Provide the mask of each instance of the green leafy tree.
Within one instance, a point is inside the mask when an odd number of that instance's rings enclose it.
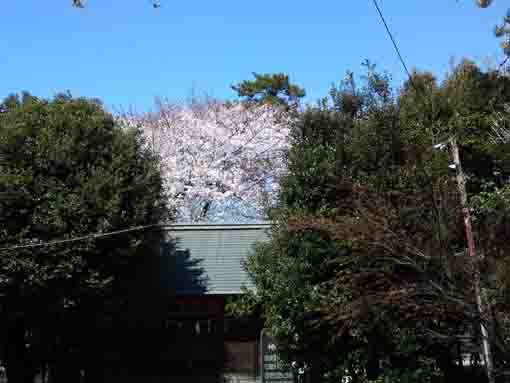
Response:
[[[368,117],[376,114],[385,120],[395,113],[394,108],[390,108],[392,95],[385,76],[377,73],[372,65],[366,63],[367,73],[364,87],[357,87],[351,74],[338,86],[332,87],[329,98],[323,100],[316,106],[310,107],[301,113],[299,122],[293,129],[293,145],[288,157],[289,172],[282,184],[278,208],[273,213],[275,223],[272,240],[269,244],[262,246],[248,262],[247,268],[257,288],[255,298],[259,300],[267,325],[279,341],[280,352],[290,360],[304,360],[312,366],[312,373],[318,378],[333,370],[341,357],[334,328],[324,321],[317,325],[313,323],[321,314],[324,297],[324,283],[334,278],[338,269],[334,262],[338,255],[351,251],[349,241],[336,239],[326,228],[296,230],[291,224],[311,216],[327,219],[340,214],[347,216],[352,215],[355,200],[352,191],[357,181],[374,176],[373,155],[382,163],[390,165],[398,156],[386,155],[385,149],[398,151],[397,140],[392,147],[391,125],[381,124],[370,126],[364,123]],[[344,346],[344,356],[350,355]],[[359,146],[364,143],[363,151]]]
[[[26,382],[31,380],[36,368],[44,362],[52,366],[53,381],[72,381],[82,368],[90,380],[101,366],[83,365],[84,361],[99,361],[97,351],[105,341],[98,336],[101,328],[122,319],[132,320],[131,291],[157,292],[149,288],[152,275],[145,275],[153,265],[153,245],[158,239],[145,230],[134,230],[119,234],[52,245],[43,245],[49,242],[155,224],[168,217],[157,160],[145,147],[138,131],[121,128],[97,101],[73,98],[69,95],[60,95],[51,100],[41,100],[24,93],[23,98],[8,97],[2,105],[0,116],[0,192],[9,197],[0,200],[1,223],[0,230],[0,284],[2,311],[1,315],[9,382]],[[139,279],[139,285],[128,282]]]
[[[508,317],[504,315],[506,284],[502,270],[506,270],[505,245],[497,241],[494,233],[507,233],[505,198],[507,150],[505,145],[492,140],[494,118],[504,112],[508,100],[507,79],[495,72],[484,73],[471,63],[463,62],[440,85],[430,73],[415,73],[398,93],[391,91],[388,76],[379,73],[368,63],[363,87],[357,86],[350,74],[341,86],[332,88],[330,99],[300,113],[300,122],[294,127],[293,144],[288,156],[289,173],[282,185],[278,207],[273,213],[275,223],[271,242],[257,250],[246,265],[257,289],[249,299],[258,301],[267,325],[279,339],[281,352],[290,360],[303,359],[310,363],[313,374],[334,381],[348,377],[360,382],[376,378],[418,382],[460,379],[467,371],[458,366],[458,334],[472,333],[481,319],[476,309],[472,284],[473,262],[466,257],[462,214],[455,179],[448,170],[449,154],[433,148],[453,135],[458,138],[465,169],[469,175],[468,190],[477,207],[477,241],[485,256],[483,282],[489,310],[497,317],[497,331],[491,332],[491,342],[500,344],[494,354],[498,367],[504,366],[507,355],[503,340]],[[499,221],[490,213],[500,209]],[[469,374],[480,374],[480,369]]]
[[[246,80],[236,85],[232,85],[232,89],[237,92],[238,96],[249,102],[260,102],[278,105],[296,105],[305,94],[304,89],[290,82],[288,75],[283,73],[269,74],[263,74],[253,73],[255,80]]]

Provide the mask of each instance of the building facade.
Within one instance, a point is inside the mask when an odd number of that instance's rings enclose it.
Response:
[[[260,350],[260,336],[263,325],[262,320],[255,318],[231,318],[225,315],[225,305],[228,299],[242,293],[242,287],[252,288],[243,264],[253,249],[254,244],[268,239],[269,224],[232,225],[214,224],[178,224],[165,227],[165,243],[163,255],[173,260],[173,274],[169,279],[175,281],[174,290],[175,298],[169,310],[166,325],[170,332],[175,334],[179,352],[173,354],[173,365],[179,366],[175,373],[181,377],[180,381],[201,382],[215,382],[220,381],[242,383],[261,381],[262,357]]]

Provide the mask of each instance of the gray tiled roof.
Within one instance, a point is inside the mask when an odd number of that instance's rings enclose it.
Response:
[[[236,294],[241,293],[241,286],[245,285],[250,288],[250,282],[243,266],[243,262],[251,252],[254,244],[259,241],[263,241],[268,239],[269,224],[243,224],[235,225],[213,224],[180,224],[167,227],[167,236],[171,242],[176,264],[175,275],[176,284],[175,289],[176,295],[229,294]]]

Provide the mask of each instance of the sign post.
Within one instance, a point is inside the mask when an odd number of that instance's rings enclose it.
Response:
[[[261,373],[262,383],[295,383],[294,375],[290,369],[282,362],[278,355],[275,339],[267,334],[267,329],[262,329],[260,337],[260,347],[261,369]]]

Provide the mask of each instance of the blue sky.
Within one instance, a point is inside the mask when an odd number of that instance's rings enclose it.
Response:
[[[25,89],[39,96],[50,96],[59,91],[71,90],[72,95],[101,98],[110,109],[134,107],[138,112],[151,108],[155,95],[181,101],[190,96],[193,88],[219,98],[232,98],[231,84],[251,77],[252,72],[286,72],[307,91],[307,100],[312,101],[326,94],[330,84],[343,78],[346,70],[360,71],[360,63],[367,58],[392,74],[397,84],[406,78],[370,0],[320,0],[316,1],[260,0],[253,2],[226,0],[207,1],[203,0],[161,0],[162,8],[153,9],[149,0],[88,0],[85,10],[70,7],[71,0],[2,0],[0,12],[0,71],[0,96]],[[479,62],[502,60],[498,42],[492,35],[493,27],[506,11],[507,1],[497,0],[491,8],[484,10],[476,8],[473,0],[379,0],[383,10],[409,66],[430,70],[441,77],[449,68],[450,58],[469,57]]]

